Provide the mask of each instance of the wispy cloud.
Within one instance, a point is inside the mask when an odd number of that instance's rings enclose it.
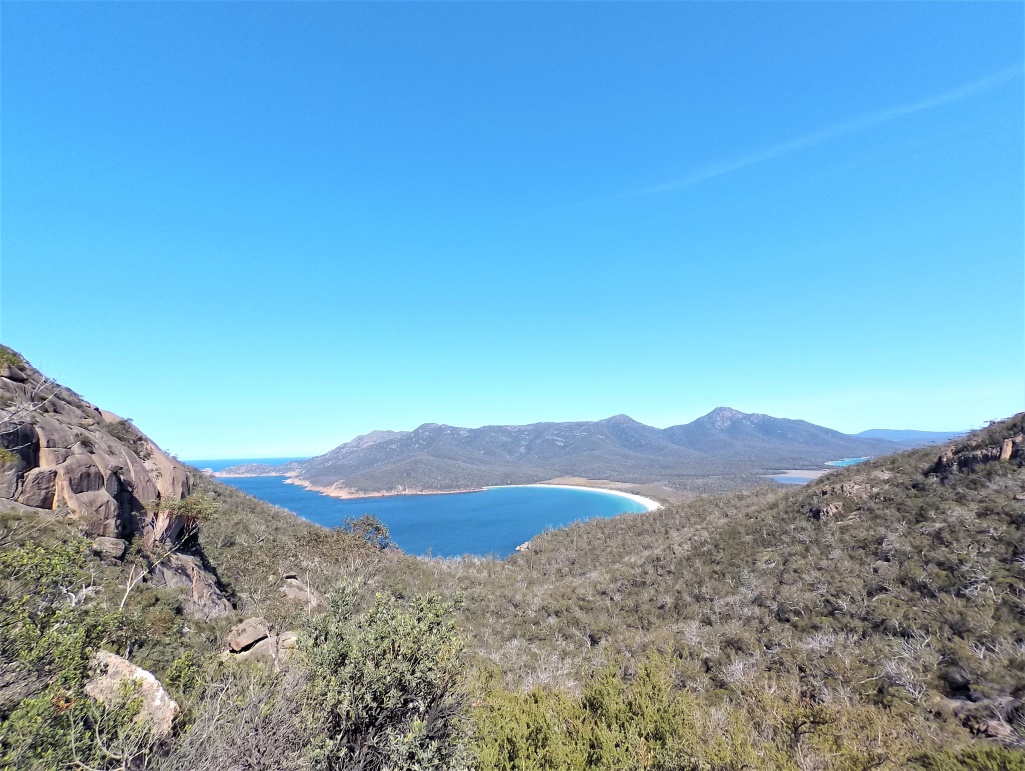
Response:
[[[777,158],[848,135],[856,133],[911,115],[963,100],[988,90],[1022,75],[1023,69],[1021,64],[1002,70],[953,90],[922,100],[871,113],[777,145],[745,157],[713,164],[666,183],[625,193],[622,197],[632,197],[666,192],[690,186],[719,177]]]

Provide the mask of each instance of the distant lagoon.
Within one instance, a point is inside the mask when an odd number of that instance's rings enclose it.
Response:
[[[769,478],[781,484],[796,485],[801,485],[806,484],[814,480],[815,477],[783,476],[785,475],[769,475]]]
[[[824,465],[835,467],[844,467],[858,464],[870,459],[870,456],[866,457],[854,458],[847,458],[840,460],[826,462]]]
[[[580,520],[647,511],[642,503],[604,491],[581,488],[510,486],[463,493],[420,495],[402,495],[347,499],[333,498],[284,481],[286,476],[264,477],[220,478],[221,482],[231,485],[256,498],[291,511],[311,522],[332,528],[342,526],[347,518],[357,518],[369,512],[388,527],[392,541],[407,554],[448,557],[488,554],[503,558],[514,552],[517,547],[547,529],[561,527]],[[222,468],[241,463],[272,463],[266,459],[256,460],[223,461]],[[211,461],[185,461],[198,467],[219,470]],[[278,464],[288,460],[274,459]]]
[[[800,470],[794,470],[786,474],[776,475],[767,475],[769,479],[782,484],[793,485],[803,485],[815,480],[823,472],[810,472],[808,476],[802,476]],[[856,458],[846,458],[839,460],[826,462],[823,465],[830,467],[844,467],[858,464],[869,460],[871,456]]]

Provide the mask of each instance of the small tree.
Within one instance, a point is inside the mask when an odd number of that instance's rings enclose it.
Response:
[[[303,644],[310,662],[313,699],[323,722],[322,738],[315,752],[320,766],[331,771],[376,771],[386,769],[453,769],[466,767],[462,721],[463,699],[458,686],[463,643],[452,620],[454,605],[433,597],[419,597],[404,608],[392,595],[377,595],[373,607],[362,616],[354,612],[360,585],[350,581],[328,596],[331,610],[312,621]]]
[[[345,518],[345,529],[349,532],[360,537],[373,547],[380,549],[386,549],[390,544],[390,533],[386,525],[370,514],[365,514],[358,518]]]

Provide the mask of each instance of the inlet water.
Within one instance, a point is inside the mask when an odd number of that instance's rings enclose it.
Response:
[[[544,487],[500,487],[468,493],[393,496],[355,499],[332,498],[283,481],[286,477],[249,477],[245,478],[224,478],[220,480],[264,501],[290,510],[309,521],[328,527],[342,526],[346,519],[371,514],[386,525],[395,544],[408,554],[450,557],[468,554],[507,557],[520,545],[545,530],[596,517],[610,517],[621,513],[646,511],[644,505],[630,499],[597,490]]]

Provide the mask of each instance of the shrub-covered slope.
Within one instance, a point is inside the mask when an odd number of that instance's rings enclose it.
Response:
[[[465,595],[464,617],[481,650],[499,666],[508,685],[586,689],[593,667],[624,657],[627,673],[653,649],[671,657],[673,672],[689,693],[747,710],[751,693],[772,693],[848,711],[868,707],[907,721],[909,748],[931,736],[954,742],[962,729],[1020,743],[1025,724],[1025,426],[1021,415],[943,448],[920,449],[832,472],[815,483],[793,491],[760,490],[695,500],[653,513],[593,521],[535,537],[529,550],[504,563],[471,560],[422,562],[418,574],[397,565],[385,572],[386,585],[399,593],[431,585]]]

